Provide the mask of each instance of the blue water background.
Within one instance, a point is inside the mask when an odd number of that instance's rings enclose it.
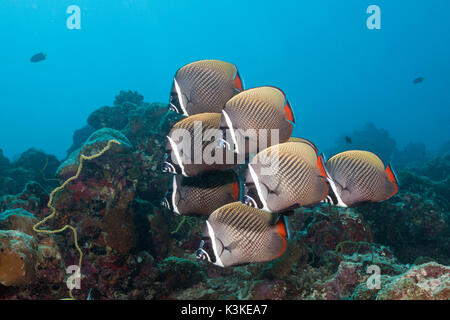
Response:
[[[411,141],[425,142],[428,149],[436,149],[450,137],[450,1],[442,0],[425,1],[375,0],[230,1],[166,0],[162,1],[76,0],[1,0],[0,6],[0,147],[12,159],[30,147],[37,147],[62,158],[72,142],[73,131],[83,126],[90,112],[104,105],[111,105],[115,95],[121,90],[136,90],[145,96],[145,100],[167,102],[173,75],[180,66],[198,59],[220,59],[232,62],[238,66],[247,86],[276,85],[285,91],[295,110],[297,123],[294,134],[312,139],[322,150],[332,146],[337,136],[361,127],[368,121],[388,130],[400,147]],[[70,30],[66,27],[67,7],[73,3],[81,8],[81,30]],[[381,30],[370,30],[366,27],[367,7],[376,3],[381,9]],[[28,61],[32,55],[41,51],[48,54],[47,60],[33,64]],[[415,77],[425,77],[425,81],[417,85],[411,84]]]

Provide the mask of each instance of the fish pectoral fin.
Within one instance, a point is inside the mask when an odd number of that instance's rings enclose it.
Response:
[[[238,242],[236,241],[231,242],[228,246],[223,246],[223,248],[222,253],[225,249],[226,250],[230,252],[238,247]]]

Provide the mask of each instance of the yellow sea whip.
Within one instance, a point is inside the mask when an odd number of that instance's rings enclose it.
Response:
[[[82,154],[80,155],[79,164],[77,171],[75,175],[68,179],[60,186],[55,189],[50,193],[49,200],[47,205],[51,212],[47,217],[37,223],[33,226],[33,230],[38,233],[53,234],[60,233],[68,229],[71,229],[74,235],[74,243],[76,248],[80,255],[78,265],[78,275],[81,279],[81,268],[83,256],[83,253],[81,249],[78,244],[78,238],[76,228],[70,225],[66,225],[60,229],[54,230],[41,230],[37,228],[50,219],[52,219],[56,214],[56,209],[53,205],[53,199],[55,194],[59,191],[65,188],[70,181],[76,180],[79,176],[83,167],[83,161],[88,160],[92,160],[101,156],[110,149],[113,143],[120,145],[121,143],[116,140],[109,140],[106,146],[98,153],[91,156],[87,156]],[[72,293],[72,289],[69,289],[69,294],[72,300],[74,298]]]

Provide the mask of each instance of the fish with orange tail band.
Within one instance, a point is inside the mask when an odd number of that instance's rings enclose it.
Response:
[[[342,152],[336,155],[326,161],[325,167],[328,178],[330,192],[326,200],[328,202],[343,207],[353,207],[387,200],[395,195],[399,189],[399,183],[395,173],[390,164],[386,167],[380,158],[372,152],[356,150]]]
[[[247,206],[238,201],[224,206],[218,209],[211,214],[206,222],[206,224],[200,245],[196,253],[196,257],[201,260],[205,260],[219,267],[228,267],[260,262],[265,262],[273,260],[281,256],[285,251],[287,247],[287,240],[289,237],[289,230],[286,218],[278,215]]]
[[[170,96],[170,100],[169,109],[185,116],[208,112],[215,112],[220,113],[229,99],[243,90],[243,82],[236,66],[230,63],[217,60],[201,60],[189,64],[179,69],[175,75]]]
[[[222,111],[222,115],[220,127],[223,132],[226,132],[227,140],[223,139],[219,142],[220,146],[228,148],[239,154],[254,154],[272,145],[285,142],[290,138],[293,130],[293,123],[295,123],[294,114],[292,108],[283,91],[275,87],[267,86],[263,86],[243,91],[229,100]]]
[[[239,200],[241,196],[241,191],[239,177],[232,171],[218,171],[208,172],[198,177],[189,178],[178,175],[173,176],[172,184],[162,202],[162,205],[178,215],[201,216],[207,216],[222,206]]]
[[[245,184],[246,193],[243,199],[244,204],[270,212],[282,213],[291,211],[299,207],[317,204],[326,198],[328,194],[328,185],[326,181],[326,174],[322,165],[318,162],[317,149],[314,144],[309,141],[304,139],[296,138],[284,143],[270,147],[257,154],[249,164]]]
[[[231,151],[221,148],[217,148],[217,138],[221,137],[219,129],[220,119],[220,113],[201,113],[183,119],[175,124],[172,128],[167,137],[166,152],[164,156],[163,172],[177,174],[181,174],[186,177],[193,177],[204,173],[208,171],[221,170],[225,170],[233,167],[238,164],[238,157]]]

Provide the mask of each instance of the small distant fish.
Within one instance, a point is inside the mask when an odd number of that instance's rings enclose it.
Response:
[[[235,202],[224,206],[213,212],[209,217],[207,221],[200,245],[196,253],[197,259],[205,260],[217,266],[226,267],[259,262],[265,262],[273,260],[281,256],[285,251],[287,247],[287,240],[289,237],[289,230],[285,216],[279,218],[278,215],[247,206],[239,202]]]
[[[246,189],[246,194],[243,199],[244,204],[270,212],[285,213],[301,206],[309,206],[320,202],[326,198],[328,194],[328,185],[325,179],[326,173],[322,162],[318,162],[317,149],[310,141],[296,138],[296,140],[269,147],[256,155],[249,164],[248,171],[245,183]]]
[[[223,148],[225,146],[238,154],[250,154],[255,153],[259,150],[248,150],[246,146],[257,146],[260,141],[259,133],[263,130],[279,130],[279,140],[275,143],[282,143],[287,141],[290,137],[293,131],[294,115],[292,108],[283,91],[278,88],[270,86],[265,86],[246,90],[238,94],[229,100],[222,111],[222,116],[220,126],[221,129],[230,133],[234,144],[234,148],[228,145],[228,142],[222,139],[219,143]],[[273,145],[268,137],[266,146]],[[244,132],[254,132],[248,136],[244,136]]]
[[[424,81],[426,79],[423,77],[417,77],[419,78],[415,78],[413,81],[413,84],[418,84]]]
[[[36,54],[31,57],[30,60],[33,63],[39,62],[46,59],[47,55],[47,54],[41,52],[41,53]]]
[[[238,176],[232,171],[212,171],[204,174],[198,177],[188,178],[178,175],[173,175],[172,185],[163,200],[162,205],[178,215],[201,215],[205,216],[209,215],[217,209],[226,204],[238,201],[240,197],[240,185]]]
[[[367,151],[353,150],[340,153],[334,156],[327,161],[325,166],[330,186],[329,191],[328,202],[344,207],[350,207],[387,200],[396,194],[399,190],[397,177],[389,164],[386,169],[381,159],[373,153]]]
[[[243,83],[236,66],[230,63],[217,60],[203,60],[191,63],[179,69],[174,78],[171,92],[169,109],[185,116],[190,116],[196,114],[210,112],[216,112],[220,113],[228,100],[238,93],[243,91]]]
[[[190,116],[179,121],[172,128],[167,137],[166,152],[164,156],[163,172],[175,174],[181,174],[186,177],[193,177],[209,171],[220,170],[225,170],[234,167],[237,163],[237,158],[232,151],[223,150],[217,151],[215,138],[220,126],[220,113],[202,113]],[[203,155],[215,153],[212,163],[207,163]],[[195,161],[196,153],[201,155],[201,161]],[[197,142],[201,146],[201,150],[195,150]],[[187,135],[186,139],[179,133]],[[198,129],[201,124],[201,131]]]
[[[345,136],[345,140],[348,144],[352,144],[352,140],[349,136]]]

